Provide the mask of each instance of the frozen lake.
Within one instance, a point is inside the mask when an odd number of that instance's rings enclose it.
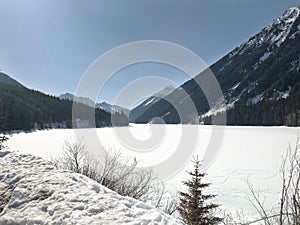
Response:
[[[28,133],[19,133],[13,134],[7,144],[10,149],[41,156],[48,159],[58,156],[62,153],[62,145],[65,140],[82,139],[89,151],[98,149],[101,144],[107,149],[117,149],[124,153],[134,156],[140,161],[140,165],[153,167],[165,179],[167,183],[176,188],[180,187],[180,182],[188,178],[185,171],[192,165],[184,162],[189,162],[192,156],[198,154],[201,158],[207,151],[209,144],[220,143],[215,151],[207,169],[207,178],[212,184],[209,190],[218,195],[216,201],[221,204],[223,208],[230,211],[241,210],[252,217],[256,213],[246,197],[250,195],[245,181],[250,180],[256,190],[266,197],[265,206],[270,207],[277,207],[280,196],[280,178],[279,173],[282,155],[284,155],[289,144],[293,146],[299,133],[300,128],[276,127],[223,127],[180,125],[137,125],[133,124],[128,128],[79,129],[75,133],[73,129],[49,130],[39,131]],[[212,132],[215,128],[222,131],[222,135]],[[189,138],[183,139],[184,133],[188,134]]]

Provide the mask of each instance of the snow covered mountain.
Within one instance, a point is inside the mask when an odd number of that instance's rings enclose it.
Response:
[[[171,85],[167,85],[166,87],[157,93],[156,93],[152,96],[148,98],[140,104],[131,110],[129,115],[129,119],[130,121],[134,121],[145,112],[150,108],[162,98],[166,96],[176,89],[175,88],[175,87]]]
[[[87,105],[94,108],[95,104],[91,99],[85,97],[81,97],[73,96],[75,95],[68,93],[64,93],[66,94],[62,94],[58,97],[63,100],[68,100],[72,101],[74,100],[79,103],[81,103],[85,105]]]
[[[184,224],[180,221],[176,220],[153,207],[131,198],[121,196],[90,179],[82,175],[69,171],[65,171],[54,169],[50,163],[38,157],[27,154],[19,154],[15,152],[7,151],[0,151],[0,224],[8,224],[12,225],[23,224],[81,224],[105,224],[109,224],[113,225],[122,224],[147,224],[151,225],[170,224]]]
[[[109,113],[122,112],[128,117],[129,115],[129,109],[115,105],[112,105],[105,102],[100,103],[96,103],[90,99],[86,97],[81,97],[73,96],[75,95],[68,93],[64,93],[66,94],[61,94],[59,97],[60,99],[73,101],[75,98],[75,101],[89,106],[104,110],[104,111]]]
[[[213,103],[211,108],[210,108],[204,94],[195,81],[199,81],[204,78],[207,71],[201,73],[193,79],[187,82],[166,97],[173,105],[162,99],[154,104],[145,112],[135,120],[135,122],[146,123],[152,120],[152,118],[159,117],[168,123],[178,123],[183,122],[177,113],[175,109],[186,102],[186,100],[181,93],[183,89],[192,99],[197,109],[197,115],[192,118],[185,118],[187,122],[199,120],[209,125],[211,117],[227,111],[227,120],[228,124],[237,125],[300,125],[298,118],[300,107],[300,7],[293,7],[285,12],[282,16],[275,20],[268,26],[229,53],[214,64],[209,68],[215,75],[223,92],[226,103],[221,105],[220,101]],[[186,109],[186,115],[192,116],[190,110]]]
[[[112,105],[106,102],[101,102],[103,103],[96,103],[96,108],[99,108],[109,113],[113,114],[117,112],[123,112],[128,118],[129,116],[129,114],[130,110],[126,108],[118,106],[119,105]]]

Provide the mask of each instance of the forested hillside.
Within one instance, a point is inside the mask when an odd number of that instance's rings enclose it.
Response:
[[[0,111],[4,119],[4,123],[2,123],[0,129],[3,130],[29,130],[34,129],[57,128],[72,128],[72,110],[73,102],[69,100],[62,100],[53,96],[46,95],[38,91],[28,89],[23,86],[19,85],[4,83],[0,83]],[[95,109],[96,127],[110,126],[111,115],[103,110]],[[90,110],[92,109],[88,106],[78,103],[78,106],[84,110]]]

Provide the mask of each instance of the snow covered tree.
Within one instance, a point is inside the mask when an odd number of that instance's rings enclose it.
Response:
[[[178,210],[181,216],[185,223],[189,225],[208,225],[217,224],[222,221],[222,219],[213,215],[213,210],[219,206],[217,204],[213,204],[208,201],[215,197],[215,195],[207,194],[207,195],[203,193],[203,189],[207,188],[211,184],[202,182],[202,178],[207,174],[200,172],[200,163],[198,156],[193,158],[194,170],[187,173],[193,177],[189,180],[182,183],[187,186],[188,190],[187,192],[181,192],[179,193],[181,197]]]

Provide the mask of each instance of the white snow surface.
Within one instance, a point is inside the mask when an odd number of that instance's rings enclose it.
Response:
[[[153,101],[157,98],[153,97],[148,100],[150,101],[148,101],[143,105],[146,106],[153,102]]]
[[[279,172],[282,156],[284,155],[289,144],[294,145],[297,135],[300,134],[300,128],[284,127],[238,127],[226,126],[225,133],[217,156],[207,171],[207,178],[212,184],[210,188],[212,192],[217,194],[217,203],[221,204],[222,208],[234,213],[237,210],[243,210],[245,214],[254,219],[259,217],[256,211],[246,198],[250,193],[245,181],[249,179],[255,189],[261,193],[262,198],[266,197],[265,205],[269,208],[277,207],[280,196],[280,192],[281,182]],[[133,136],[139,140],[148,140],[151,135],[150,124],[141,125],[131,124],[130,128],[104,128],[96,129],[99,140],[104,147],[108,148],[119,149],[122,153],[131,155],[137,158],[141,166],[148,166],[155,165],[169,159],[174,153],[180,145],[183,128],[195,128],[195,125],[152,125],[155,126],[161,126],[166,129],[165,136],[161,143],[157,144],[156,148],[151,151],[145,152],[137,152],[121,140],[116,135],[120,130],[129,129]],[[51,130],[38,131],[30,133],[23,133],[13,134],[7,143],[9,150],[18,150],[23,153],[29,153],[49,159],[50,158],[62,155],[62,144],[64,140],[72,139],[75,137],[73,129],[57,129]],[[200,126],[196,126],[199,132],[199,139],[195,147],[196,151],[194,153],[201,157],[205,151],[212,136],[212,132],[213,126]],[[191,169],[191,163],[183,166],[181,170],[176,172],[166,183],[171,187],[178,191],[182,186],[182,182],[188,178],[186,171]],[[90,144],[85,147],[89,148]]]
[[[289,94],[292,88],[291,87],[290,85],[287,90],[283,92],[278,91],[279,97],[276,99],[284,98],[284,99],[290,96],[289,95]]]
[[[253,104],[256,104],[262,100],[263,98],[264,93],[260,93],[262,94],[259,94],[252,98],[251,101]]]
[[[261,57],[259,61],[262,62],[266,60],[272,53],[273,52],[265,52],[263,56]]]
[[[239,87],[240,83],[239,81],[238,83],[233,86],[230,90],[234,90]]]
[[[182,222],[174,219],[151,206],[131,198],[121,196],[90,179],[82,175],[73,172],[54,169],[50,163],[39,157],[28,154],[22,154],[10,151],[0,151],[0,200],[7,199],[4,209],[0,214],[0,225],[9,225],[64,224],[123,224],[154,224],[183,224]],[[0,210],[1,206],[2,201],[0,201]]]

